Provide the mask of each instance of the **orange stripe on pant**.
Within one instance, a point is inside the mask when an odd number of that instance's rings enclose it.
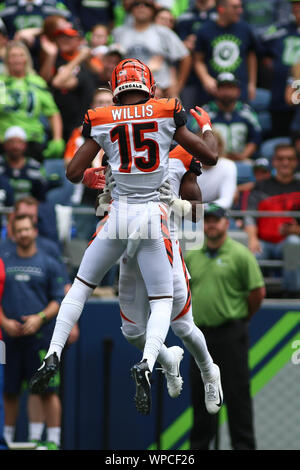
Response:
[[[100,222],[98,227],[97,230],[96,230],[88,244],[88,246],[92,243],[105,224],[109,216],[110,215],[106,215]]]
[[[129,319],[123,314],[122,310],[120,310],[120,314],[123,319],[128,322],[135,324],[135,322]]]
[[[172,243],[170,239],[170,235],[167,221],[167,217],[166,214],[162,214],[161,217],[161,228],[164,242],[168,258],[171,265],[173,268],[173,250]]]
[[[191,305],[191,293],[188,276],[184,260],[181,249],[179,246],[179,251],[182,263],[184,273],[187,287],[187,300],[185,305],[183,309],[173,320],[174,321],[180,318],[186,314],[189,310]]]

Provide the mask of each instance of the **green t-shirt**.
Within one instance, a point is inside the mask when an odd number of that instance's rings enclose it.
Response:
[[[240,243],[228,237],[215,255],[211,256],[205,244],[202,249],[189,251],[185,256],[186,264],[191,276],[190,282],[192,294],[193,315],[196,325],[203,326],[217,326],[229,320],[246,317],[248,314],[248,307],[247,298],[250,291],[256,288],[264,286],[264,280],[256,259],[249,249]]]
[[[12,126],[20,126],[26,131],[28,141],[43,143],[45,139],[45,131],[44,126],[41,120],[42,116],[48,117],[54,115],[58,110],[52,95],[48,88],[46,83],[40,76],[33,74],[29,74],[23,78],[17,78],[4,75],[0,75],[0,140],[2,141],[6,129]]]

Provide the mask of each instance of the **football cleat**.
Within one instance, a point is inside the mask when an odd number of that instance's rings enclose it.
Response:
[[[151,377],[152,375],[149,369],[147,361],[143,359],[143,361],[135,365],[131,369],[131,373],[136,385],[136,393],[134,398],[136,406],[138,412],[145,415],[149,415],[151,408]]]
[[[59,361],[56,353],[55,352],[44,360],[41,366],[34,375],[30,381],[29,385],[29,389],[31,393],[36,394],[44,393],[45,392],[52,377],[58,372],[59,368]]]
[[[180,364],[183,358],[184,353],[183,349],[177,346],[169,347],[169,351],[173,351],[172,352],[174,359],[170,368],[167,369],[163,367],[160,369],[165,376],[166,377],[168,393],[171,398],[175,398],[179,396],[181,392],[183,384],[183,380],[180,374]]]
[[[221,383],[220,372],[219,368],[216,364],[212,364],[215,370],[215,374],[207,380],[203,379],[205,392],[205,403],[208,413],[213,414],[218,413],[223,403],[223,393]]]

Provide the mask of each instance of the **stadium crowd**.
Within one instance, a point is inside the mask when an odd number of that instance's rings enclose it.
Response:
[[[65,242],[70,240],[79,247],[93,235],[96,219],[90,211],[97,192],[78,185],[74,188],[65,177],[65,167],[83,140],[80,129],[85,111],[95,104],[94,95],[99,87],[108,88],[112,69],[123,57],[137,57],[150,66],[158,86],[157,97],[179,97],[187,111],[197,104],[209,112],[215,130],[223,141],[223,158],[235,163],[236,171],[236,190],[233,198],[227,197],[226,209],[247,210],[249,192],[257,182],[263,187],[261,200],[276,197],[276,211],[298,210],[298,165],[294,168],[291,182],[279,185],[273,194],[265,193],[265,183],[258,181],[255,161],[262,158],[268,161],[268,178],[274,178],[277,170],[272,162],[277,144],[290,145],[299,155],[298,62],[297,49],[300,2],[287,0],[256,3],[250,0],[123,1],[95,2],[86,5],[82,2],[46,0],[42,2],[27,1],[21,3],[12,0],[0,2],[0,72],[1,95],[0,114],[1,175],[1,207],[10,207],[21,197],[31,195],[48,208],[48,213],[55,210],[58,221],[57,240],[68,255],[71,250]],[[280,283],[285,250],[279,249],[267,255],[278,260],[278,268],[263,267],[273,296],[272,280],[280,286],[279,295],[288,295],[289,286]],[[275,236],[283,247],[291,239],[294,247],[299,235],[297,218],[289,217],[281,222],[290,225],[289,230]],[[248,237],[250,250],[261,258],[244,218],[231,220],[231,229],[241,231]],[[114,295],[117,276],[117,267],[105,281],[109,288],[101,293]],[[195,133],[200,129],[190,115],[187,126]],[[6,216],[1,215],[2,239],[7,235]],[[273,243],[272,237],[260,230],[261,242]],[[288,205],[280,194],[293,193]],[[296,282],[290,295],[296,296],[300,286]],[[260,211],[265,202],[261,201],[255,208]],[[267,209],[275,208],[273,198]],[[220,194],[227,190],[224,177],[224,191],[220,186]],[[77,260],[68,259],[70,266]]]
[[[5,260],[16,249],[13,228],[22,203],[38,231],[33,237],[39,249],[56,258],[57,265],[64,264],[62,280],[66,290],[80,262],[80,255],[93,235],[98,218],[94,215],[94,204],[99,191],[86,188],[81,182],[73,186],[66,178],[64,169],[84,140],[81,132],[84,115],[88,108],[113,104],[109,83],[113,68],[125,57],[139,58],[152,69],[157,85],[156,97],[178,97],[187,111],[199,105],[209,113],[214,130],[219,140],[219,160],[215,168],[203,167],[203,189],[200,176],[199,185],[206,195],[208,182],[214,181],[216,192],[214,202],[231,213],[229,229],[233,238],[242,239],[257,259],[263,271],[268,296],[300,298],[300,264],[288,265],[288,259],[299,257],[300,235],[300,217],[291,213],[300,210],[300,102],[299,97],[300,79],[300,0],[292,0],[119,0],[87,2],[67,0],[7,0],[0,2],[0,194],[1,226],[0,257]],[[95,293],[100,296],[117,295],[118,266],[107,274]],[[287,212],[279,217],[257,217],[259,211]],[[188,117],[187,127],[193,132],[199,132],[196,121]],[[92,165],[98,167],[102,157],[98,155]],[[52,293],[55,299],[61,295],[58,291]],[[3,324],[8,336],[12,330]],[[45,319],[40,315],[41,325]]]

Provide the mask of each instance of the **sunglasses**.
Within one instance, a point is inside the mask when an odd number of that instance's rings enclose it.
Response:
[[[154,5],[152,3],[145,1],[137,1],[133,3],[131,8],[134,8],[136,6],[142,5],[146,6],[150,8],[154,8]]]

